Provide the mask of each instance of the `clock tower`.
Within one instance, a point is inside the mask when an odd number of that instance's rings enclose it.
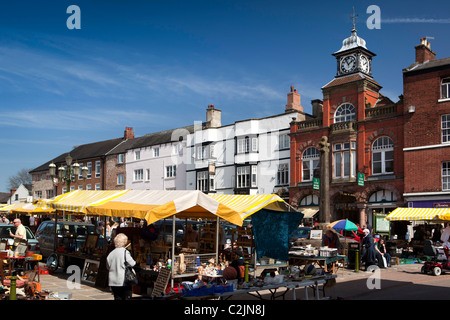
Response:
[[[351,36],[343,40],[343,43],[341,49],[333,54],[337,60],[337,72],[336,77],[339,77],[360,72],[368,76],[372,77],[372,72],[371,68],[372,58],[376,55],[370,51],[366,48],[366,44],[365,40],[359,37],[356,30],[354,26],[351,32]]]
[[[388,206],[396,207],[403,194],[403,101],[395,103],[379,91],[383,88],[373,77],[371,62],[375,54],[367,49],[365,40],[357,35],[354,19],[351,35],[343,40],[341,49],[332,54],[337,60],[337,73],[333,75],[331,80],[322,87],[323,100],[313,100],[320,112],[313,113],[312,119],[291,122],[290,204],[294,207],[313,206],[320,212],[319,221],[325,223],[346,218],[363,226],[374,225],[378,214],[390,212]],[[390,204],[377,198],[379,194],[395,196]],[[317,172],[320,179],[319,189],[313,187]]]

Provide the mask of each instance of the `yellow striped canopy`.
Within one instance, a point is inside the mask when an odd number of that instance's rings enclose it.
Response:
[[[277,195],[273,194],[265,195],[238,195],[216,194],[210,194],[209,196],[227,207],[234,210],[238,212],[243,220],[254,213],[264,208],[277,211],[288,211],[289,209],[288,204],[281,198]]]
[[[4,207],[0,208],[0,212],[7,213],[11,213],[12,211],[12,210],[23,207],[26,204],[24,203],[17,203],[9,205],[8,205]]]
[[[41,200],[37,202],[37,206],[47,206],[59,210],[85,214],[118,217],[131,217],[146,220],[148,224],[175,215],[180,218],[213,218],[218,217],[237,225],[242,225],[245,218],[263,208],[279,211],[288,211],[288,204],[277,195],[207,195],[197,190],[123,190],[117,191],[109,190],[75,190],[57,197],[52,200]]]
[[[129,191],[127,190],[115,190],[109,191],[105,190],[76,190],[61,195],[49,200],[38,200],[36,204],[39,207],[49,207],[58,210],[63,211],[67,211],[75,213],[86,214],[88,206],[93,206],[100,205],[117,197]]]
[[[7,205],[0,208],[0,212],[5,213],[9,213],[10,211],[11,210],[19,206],[16,205],[18,204],[13,204],[11,205]]]
[[[19,207],[15,208],[11,210],[11,213],[22,214],[48,214],[54,211],[55,210],[51,208],[46,206],[40,207],[36,205],[29,203],[25,204],[23,204]]]
[[[397,208],[388,215],[385,219],[391,221],[405,221],[432,220],[450,220],[450,208]]]
[[[86,213],[101,215],[121,217],[132,217],[144,219],[150,224],[159,220],[176,215],[180,218],[216,218],[216,215],[234,224],[242,225],[243,221],[238,213],[234,210],[209,197],[200,191],[196,190],[129,190],[121,196],[97,206],[89,206]]]

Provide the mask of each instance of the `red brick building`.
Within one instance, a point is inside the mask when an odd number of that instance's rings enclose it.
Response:
[[[404,196],[408,206],[425,208],[440,207],[450,207],[450,58],[436,59],[436,53],[431,50],[430,43],[423,37],[420,44],[415,47],[415,62],[403,70],[404,102],[404,111],[405,117],[404,134],[407,138],[404,145],[405,171],[405,185]]]
[[[134,139],[134,135],[133,128],[127,127],[124,132],[124,137],[81,145],[76,147],[68,153],[64,153],[52,160],[30,171],[33,179],[33,194],[36,199],[43,198],[51,198],[66,192],[76,190],[104,190],[125,189],[125,177],[126,173],[125,169],[124,150],[131,144]],[[65,182],[57,181],[52,181],[49,171],[49,167],[50,163],[55,163],[57,173],[60,166],[66,167],[65,158],[69,153],[73,160],[72,166],[76,162],[80,165],[80,169],[85,166],[88,168],[87,178],[83,179],[81,172],[78,176],[73,176],[70,185],[70,190],[67,190],[67,186]],[[122,176],[122,180],[118,179]]]
[[[346,218],[363,226],[371,225],[381,234],[387,226],[377,225],[381,220],[376,218],[379,213],[381,217],[397,207],[403,205],[403,181],[404,177],[403,154],[404,135],[403,124],[403,104],[402,100],[395,103],[380,93],[381,85],[373,79],[371,64],[374,54],[366,48],[365,42],[353,29],[350,37],[345,39],[341,49],[333,54],[337,61],[337,72],[335,77],[322,88],[323,100],[312,100],[313,119],[291,122],[291,170],[290,199],[291,205],[300,209],[308,207],[318,209],[320,192],[313,187],[313,181],[320,165],[319,146],[322,136],[326,136],[330,145],[329,161],[330,183],[329,193],[330,205],[330,221]],[[360,173],[364,175],[363,180],[358,183]]]

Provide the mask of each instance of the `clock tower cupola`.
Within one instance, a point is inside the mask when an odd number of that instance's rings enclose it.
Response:
[[[357,31],[355,27],[355,16],[353,16],[353,28],[351,32],[351,36],[343,40],[341,49],[332,54],[337,58],[337,72],[336,77],[339,77],[360,72],[372,78],[372,58],[376,55],[366,48],[366,41],[357,35]]]

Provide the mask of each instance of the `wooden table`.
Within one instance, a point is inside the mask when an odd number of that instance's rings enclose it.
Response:
[[[300,265],[311,264],[319,267],[327,273],[331,271],[331,274],[336,275],[340,267],[338,263],[341,259],[344,262],[348,262],[347,256],[342,255],[338,255],[334,257],[310,256],[293,255],[289,255],[289,261],[290,265],[295,265],[299,266]],[[331,265],[331,270],[329,270],[329,265]],[[344,272],[344,267],[343,270]]]

